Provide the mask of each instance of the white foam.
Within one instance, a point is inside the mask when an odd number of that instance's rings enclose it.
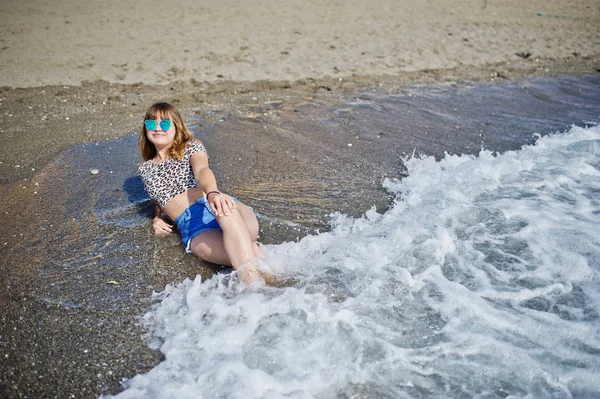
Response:
[[[496,156],[484,150],[477,156],[447,156],[438,162],[428,157],[405,162],[410,175],[401,181],[385,181],[385,187],[397,195],[394,205],[382,216],[371,210],[358,220],[334,214],[331,232],[306,237],[299,242],[267,247],[274,261],[300,280],[297,287],[249,291],[219,275],[205,282],[187,280],[164,290],[154,308],[143,318],[152,345],[164,352],[166,359],[151,371],[127,381],[121,398],[258,398],[411,397],[504,396],[525,397],[600,395],[600,171],[600,128],[573,128],[568,133],[544,137],[535,145]]]

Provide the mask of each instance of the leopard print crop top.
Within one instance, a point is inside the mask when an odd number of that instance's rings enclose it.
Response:
[[[198,140],[192,140],[186,144],[183,157],[180,161],[170,158],[160,163],[154,163],[150,160],[146,161],[139,166],[139,173],[144,185],[145,189],[153,200],[157,201],[163,209],[169,200],[173,198],[177,195],[187,190],[198,186],[193,174],[192,166],[190,160],[192,153],[201,152],[207,153],[205,148]]]

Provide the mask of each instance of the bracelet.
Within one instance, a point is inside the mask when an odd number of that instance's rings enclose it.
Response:
[[[211,191],[207,193],[206,196],[207,201],[209,196],[209,195],[214,193],[217,194],[221,194],[221,192],[219,191]]]

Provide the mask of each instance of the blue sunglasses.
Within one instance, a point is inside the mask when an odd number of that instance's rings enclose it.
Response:
[[[147,130],[155,130],[157,126],[157,122],[154,120],[145,120],[145,125]],[[169,129],[171,126],[171,120],[161,120],[159,124],[160,128],[160,129],[165,131]]]

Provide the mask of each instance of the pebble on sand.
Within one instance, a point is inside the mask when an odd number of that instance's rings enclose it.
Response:
[[[99,173],[99,170],[97,169],[91,169],[90,172],[91,174],[95,175]]]

